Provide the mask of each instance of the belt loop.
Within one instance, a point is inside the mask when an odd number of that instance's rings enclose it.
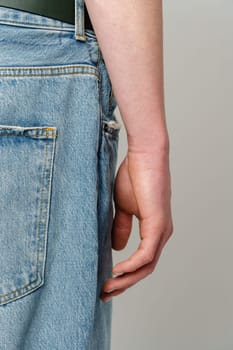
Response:
[[[75,0],[75,39],[77,40],[86,41],[87,39],[85,33],[85,16],[84,10],[85,12],[84,4],[84,0]]]

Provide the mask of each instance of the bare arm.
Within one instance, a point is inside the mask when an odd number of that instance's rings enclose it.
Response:
[[[86,0],[86,5],[95,30],[112,84],[117,103],[127,132],[128,152],[118,170],[115,183],[114,196],[116,210],[112,232],[112,244],[114,249],[119,250],[124,248],[130,236],[133,215],[138,217],[141,241],[137,251],[127,260],[117,263],[113,270],[113,274],[122,274],[105,282],[101,296],[103,302],[115,295],[119,294],[152,272],[159,258],[163,247],[173,231],[170,201],[171,197],[169,162],[169,141],[165,117],[163,83],[162,0]],[[105,293],[110,290],[115,290],[109,293]]]
[[[112,84],[114,92],[122,118],[126,128],[129,143],[135,144],[135,148],[140,141],[140,147],[146,143],[149,148],[154,144],[154,147],[167,146],[168,139],[165,125],[163,91],[163,70],[162,47],[162,0],[107,0],[86,0],[86,5],[102,51]]]

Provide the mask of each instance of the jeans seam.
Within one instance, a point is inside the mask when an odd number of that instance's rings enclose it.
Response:
[[[44,30],[59,31],[72,31],[73,33],[74,29],[73,28],[57,26],[47,25],[33,23],[27,22],[29,23],[24,22],[20,22],[7,20],[0,20],[0,25],[6,25],[15,26],[23,28],[31,28]]]
[[[98,147],[97,152],[99,152],[99,150],[101,139],[102,121],[102,110],[101,106],[102,100],[102,95],[101,91],[102,85],[102,81],[100,65],[101,59],[101,50],[98,43],[98,55],[96,67],[98,72],[99,78],[98,83],[97,81],[98,86],[98,90],[99,106],[99,114],[98,118],[99,118],[98,122],[99,126],[98,135],[98,140],[97,145]]]
[[[21,66],[17,67],[0,67],[0,77],[11,77],[17,75],[18,77],[33,76],[52,76],[69,75],[76,74],[93,75],[100,79],[100,73],[98,69],[93,65],[87,64],[83,64],[79,63],[81,64],[69,65],[59,65],[52,66],[54,65],[46,66],[29,66],[25,67]],[[69,70],[73,69],[77,71],[67,71],[65,70]],[[50,73],[46,75],[47,71],[50,71]],[[53,71],[57,71],[57,73],[53,73]],[[28,73],[23,72],[27,70]],[[9,71],[6,74],[5,71]],[[30,70],[31,73],[29,73]]]

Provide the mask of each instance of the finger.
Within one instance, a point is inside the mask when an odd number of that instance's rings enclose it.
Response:
[[[116,250],[120,250],[124,248],[126,245],[128,241],[130,234],[132,226],[132,215],[128,214],[117,208],[115,214],[112,227],[112,234],[111,232],[112,238],[112,248]]]
[[[116,264],[113,268],[112,273],[118,275],[116,274],[131,272],[136,270],[145,265],[149,263],[153,260],[158,245],[161,238],[161,234],[154,237],[146,237],[142,239],[136,252],[135,252],[127,259],[121,262]]]
[[[150,263],[133,272],[126,273],[118,277],[117,277],[110,279],[106,282],[105,283],[103,287],[103,293],[105,293],[105,295],[108,290],[115,290],[115,291],[129,288],[147,276],[153,271],[154,267],[151,263]],[[112,291],[110,294],[113,293]]]
[[[126,289],[127,288],[123,288],[121,289],[115,290],[109,293],[103,292],[101,292],[100,297],[101,300],[107,302],[105,301],[109,301],[112,297],[123,293]]]
[[[105,295],[107,291],[116,290],[114,291],[126,289],[132,286],[140,281],[153,272],[158,261],[165,243],[166,239],[164,238],[160,240],[157,251],[154,258],[149,264],[145,265],[137,270],[133,272],[126,273],[120,276],[113,278],[110,279],[106,281],[102,289],[103,293],[103,295]],[[110,294],[113,293],[112,291]]]

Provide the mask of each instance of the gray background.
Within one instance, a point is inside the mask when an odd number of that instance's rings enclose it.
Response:
[[[233,350],[233,278],[232,273],[233,251],[233,111],[232,101],[233,93],[233,0],[165,0],[164,5],[164,62],[166,115],[170,138],[170,159],[172,178],[172,205],[174,230],[173,235],[165,246],[155,269],[151,275],[113,299],[112,350]],[[135,217],[134,226],[128,246],[121,252],[112,251],[115,263],[129,256],[139,244],[138,223]],[[120,135],[118,167],[127,149],[125,131],[122,127]],[[115,115],[122,121],[117,107]]]

